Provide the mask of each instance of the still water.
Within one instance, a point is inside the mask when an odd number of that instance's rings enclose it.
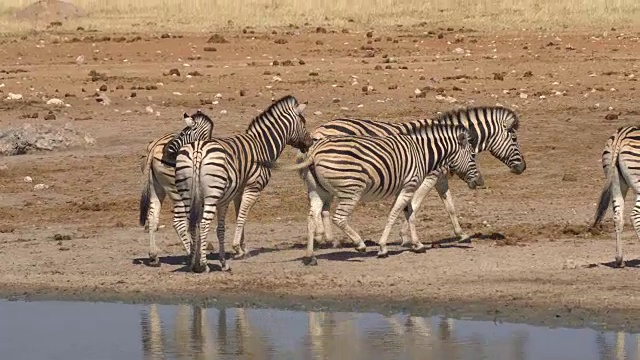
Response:
[[[0,360],[74,359],[354,359],[462,359],[512,360],[531,359],[551,360],[560,359],[600,360],[639,359],[639,335],[596,331],[588,329],[552,329],[519,324],[496,324],[492,322],[413,317],[401,314],[389,316],[372,313],[333,313],[231,308],[219,309],[188,305],[141,305],[77,302],[28,302],[0,300]]]

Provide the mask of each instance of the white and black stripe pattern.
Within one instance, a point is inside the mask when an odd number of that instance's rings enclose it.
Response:
[[[477,153],[487,150],[498,159],[509,167],[514,174],[521,174],[527,167],[517,139],[517,130],[519,126],[518,116],[510,109],[500,106],[484,107],[464,108],[440,114],[432,119],[421,119],[409,122],[395,123],[363,119],[355,119],[341,118],[330,121],[316,128],[312,133],[312,138],[316,140],[331,136],[358,135],[365,136],[390,136],[410,134],[420,127],[433,122],[453,124],[462,126],[469,130],[473,137],[477,139]],[[416,201],[416,207],[414,211],[418,210],[422,200],[428,193],[434,185],[442,201],[449,216],[454,229],[454,233],[462,240],[467,240],[470,236],[464,233],[458,221],[451,192],[449,190],[446,174],[442,173],[436,178],[429,176],[416,194],[423,197]],[[402,244],[409,244],[409,232],[408,223],[404,222],[401,232]],[[331,222],[327,219],[329,215],[326,211],[323,215],[327,240],[331,240]],[[303,169],[302,176],[309,177]],[[334,246],[340,245],[334,241]]]
[[[181,236],[189,233],[193,240],[191,248],[191,269],[195,272],[202,272],[208,270],[205,253],[209,224],[217,213],[217,235],[219,243],[219,255],[222,269],[227,271],[230,267],[225,258],[224,240],[226,211],[230,202],[234,201],[237,211],[236,229],[234,234],[233,247],[236,252],[236,259],[245,256],[244,227],[247,215],[271,177],[271,170],[259,164],[277,160],[287,144],[304,151],[311,145],[312,141],[305,127],[306,121],[302,114],[306,104],[301,104],[292,96],[286,96],[271,105],[269,108],[252,120],[245,133],[230,137],[213,139],[209,141],[197,141],[183,146],[179,151],[176,164],[176,186],[181,197],[181,201],[177,203],[174,213],[174,227]]]
[[[386,244],[392,226],[400,212],[404,211],[406,220],[412,225],[415,217],[414,195],[426,177],[432,174],[438,175],[445,171],[452,171],[465,180],[471,188],[484,184],[475,162],[475,150],[473,144],[477,143],[471,134],[462,126],[440,123],[427,123],[415,128],[410,135],[404,135],[377,137],[365,136],[332,136],[317,140],[309,150],[302,162],[289,169],[307,169],[311,177],[304,179],[309,191],[310,208],[309,217],[309,238],[304,264],[317,264],[313,254],[314,238],[320,235],[317,230],[323,229],[322,211],[328,213],[333,197],[337,198],[338,202],[332,220],[352,240],[358,251],[366,251],[366,246],[359,234],[348,225],[348,219],[358,202],[376,200],[395,196],[395,201],[379,243],[378,257],[386,257],[388,252]],[[424,246],[416,239],[412,239],[414,250],[423,252]]]
[[[598,225],[603,219],[609,205],[611,205],[615,227],[616,239],[616,249],[615,264],[619,267],[624,267],[622,247],[622,234],[624,223],[623,213],[625,198],[630,186],[635,193],[636,201],[630,216],[637,236],[640,240],[640,127],[634,126],[625,126],[617,129],[608,139],[602,153],[602,164],[606,179],[597,208],[593,226]]]
[[[179,134],[168,133],[151,142],[147,148],[147,156],[142,169],[143,174],[147,171],[140,201],[140,209],[139,224],[149,230],[149,266],[160,266],[155,236],[158,226],[163,199],[168,195],[173,204],[180,198],[175,186],[175,161],[179,147],[187,139],[209,140],[212,136],[214,124],[212,120],[199,110],[190,116],[184,112],[183,118],[187,125]],[[186,250],[188,250],[189,238],[184,236],[181,240]]]

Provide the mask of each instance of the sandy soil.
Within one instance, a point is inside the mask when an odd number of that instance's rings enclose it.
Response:
[[[175,37],[140,33],[123,37],[83,32],[1,39],[0,58],[3,99],[9,92],[23,94],[24,100],[0,100],[2,129],[27,122],[63,125],[67,122],[97,138],[94,147],[1,158],[0,185],[0,293],[5,296],[137,301],[210,301],[225,298],[252,304],[319,306],[428,313],[445,312],[452,316],[479,316],[494,319],[572,325],[595,322],[609,326],[640,329],[637,279],[640,248],[628,225],[625,234],[626,269],[610,268],[615,253],[611,221],[607,218],[602,235],[586,232],[603,182],[600,156],[605,140],[619,126],[640,121],[637,86],[640,46],[637,33],[617,31],[572,34],[492,33],[422,27],[375,30],[370,38],[363,32],[322,31],[312,27],[263,33],[224,33],[227,43],[206,43],[210,35]],[[478,233],[470,245],[448,245],[417,254],[396,247],[388,259],[376,259],[373,245],[365,256],[350,249],[323,249],[316,267],[302,266],[307,206],[302,182],[291,174],[277,173],[250,215],[247,236],[252,257],[231,263],[232,273],[193,274],[182,271],[183,253],[170,224],[169,202],[165,201],[159,238],[163,265],[158,269],[143,265],[148,251],[148,235],[136,224],[142,177],[139,166],[148,141],[183,126],[181,113],[201,108],[215,119],[218,135],[242,132],[249,120],[274,99],[290,93],[309,103],[307,114],[310,129],[336,116],[377,117],[401,121],[425,116],[473,102],[477,105],[503,104],[515,108],[521,117],[520,139],[528,167],[524,174],[516,176],[486,152],[479,158],[488,189],[470,190],[458,179],[450,181],[462,224],[469,232]],[[443,241],[453,233],[442,203],[433,192],[418,218],[423,242]],[[366,204],[355,211],[354,224],[368,238],[377,240],[386,220],[389,202]],[[111,104],[100,104],[93,95],[104,84]],[[50,97],[61,97],[70,107],[45,105]],[[438,93],[458,99],[453,103],[436,99]],[[164,76],[174,67],[182,73],[180,77]],[[294,150],[286,150],[283,161],[293,161]],[[49,184],[48,190],[32,190],[36,183]],[[424,97],[415,97],[415,88],[424,89]],[[57,120],[43,120],[50,110]],[[232,236],[231,210],[227,238]],[[32,185],[23,181],[25,175],[34,178]],[[24,116],[38,112],[36,120]],[[368,84],[375,90],[362,92]]]

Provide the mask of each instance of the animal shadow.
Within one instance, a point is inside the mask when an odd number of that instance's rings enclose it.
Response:
[[[611,262],[599,263],[595,263],[589,264],[584,267],[589,268],[591,268],[601,266],[603,266],[614,269],[620,269],[616,266],[615,261],[609,261]],[[624,261],[624,263],[625,267],[636,268],[640,268],[640,259],[631,259],[633,260],[628,260]]]

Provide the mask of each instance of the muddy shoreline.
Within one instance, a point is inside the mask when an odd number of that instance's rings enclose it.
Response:
[[[250,292],[233,294],[217,293],[211,290],[205,293],[187,292],[179,293],[165,292],[158,294],[98,289],[91,290],[48,286],[33,287],[29,286],[11,286],[1,285],[0,290],[0,298],[11,300],[34,301],[68,301],[115,302],[133,304],[195,304],[219,308],[232,307],[257,308],[268,308],[299,311],[350,312],[372,312],[384,314],[407,313],[413,316],[442,316],[457,319],[492,321],[498,324],[502,322],[521,323],[538,326],[573,328],[590,328],[596,330],[636,332],[640,331],[640,311],[629,309],[601,309],[579,308],[542,303],[515,301],[497,306],[491,304],[496,299],[484,300],[475,299],[442,301],[428,298],[420,299],[416,298],[399,301],[393,298],[367,297],[352,297],[342,298],[327,296],[281,295],[257,292]]]

